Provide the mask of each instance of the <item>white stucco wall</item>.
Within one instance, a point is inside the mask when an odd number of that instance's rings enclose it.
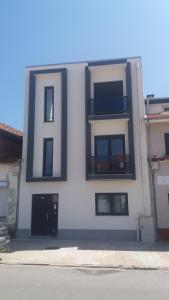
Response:
[[[6,181],[7,185],[7,187],[0,187],[0,192],[1,194],[1,190],[5,189],[6,191],[6,215],[7,219],[6,220],[7,224],[9,224],[12,229],[14,228],[16,221],[16,215],[17,201],[18,185],[18,181],[19,167],[18,163],[0,163],[0,181]],[[1,216],[1,211],[0,213],[0,218]],[[0,196],[0,200],[1,202],[1,198]]]
[[[66,67],[68,70],[68,163],[68,178],[67,182],[37,182],[25,183],[26,164],[27,126],[28,96],[28,73],[30,69],[27,69],[26,74],[25,118],[23,144],[23,159],[21,181],[19,224],[19,229],[31,229],[31,210],[32,194],[37,193],[59,193],[59,206],[58,229],[126,229],[137,230],[137,214],[151,214],[150,198],[149,191],[149,181],[147,165],[145,130],[144,117],[144,102],[141,76],[137,74],[141,71],[140,61],[136,59],[131,60],[132,66],[133,101],[134,119],[135,154],[136,162],[136,180],[86,181],[85,176],[85,73],[84,68],[88,64],[84,63],[42,67],[41,69]],[[95,216],[95,193],[100,192],[128,192],[129,216]],[[105,121],[94,122],[92,130],[92,136],[101,133],[116,133],[125,133],[126,137],[128,136],[127,127],[127,120],[111,120]],[[103,74],[105,74],[105,81],[107,81],[112,70],[109,66],[105,66],[104,72],[100,71],[93,76],[93,80],[103,80]],[[122,78],[125,80],[124,66],[121,64],[121,70],[116,73],[114,68],[113,75],[115,79]],[[39,158],[36,171],[34,168],[34,173],[38,174],[41,170],[40,163],[41,158]],[[39,127],[39,139],[48,133]],[[126,139],[126,147],[128,147]]]

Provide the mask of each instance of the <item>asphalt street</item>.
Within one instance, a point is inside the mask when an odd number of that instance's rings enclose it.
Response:
[[[102,300],[117,299],[124,300],[147,299],[151,300],[160,299],[169,299],[169,271],[165,271],[155,270],[157,271],[131,270],[103,269],[75,268],[61,268],[45,266],[18,266],[0,265],[0,300],[25,300],[29,299],[44,300],[49,299],[70,300],[83,299]]]

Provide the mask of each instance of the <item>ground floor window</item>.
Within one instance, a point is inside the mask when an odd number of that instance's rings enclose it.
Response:
[[[0,188],[0,220],[1,218],[5,218],[7,217],[7,213],[8,197],[8,192],[7,188]]]
[[[126,193],[96,193],[95,196],[96,214],[97,215],[128,215],[128,194]]]

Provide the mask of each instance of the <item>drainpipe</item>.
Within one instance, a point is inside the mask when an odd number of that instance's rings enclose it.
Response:
[[[155,229],[156,241],[158,240],[158,227],[157,210],[156,191],[155,186],[155,172],[152,167],[152,163],[151,146],[151,142],[150,137],[151,139],[150,130],[150,122],[148,118],[147,119],[147,139],[148,157],[148,161],[150,173],[150,181],[151,195],[151,199],[153,204],[154,216]],[[153,95],[147,95],[146,106],[146,114],[148,115],[150,114],[149,105],[149,100],[155,96]]]
[[[17,196],[16,211],[16,217],[15,232],[15,239],[17,235],[18,225],[19,209],[19,201],[20,191],[20,187],[21,171],[21,164],[22,160],[20,159],[17,161],[19,165],[19,171],[17,177]]]
[[[142,100],[142,96],[140,99],[139,94],[139,87],[137,88],[138,104],[138,113],[140,117],[141,115],[141,119],[139,123],[140,146],[141,152],[141,170],[142,174],[143,192],[143,198],[144,196],[143,207],[144,213],[146,216],[147,209],[147,205],[146,201],[147,193],[149,189],[149,187],[146,181],[144,174],[145,165],[143,161],[145,155],[147,160],[147,150],[145,153],[145,148],[143,147],[143,143],[142,124],[143,120],[142,118],[143,114],[142,107],[140,103]],[[150,196],[151,202],[150,204],[152,208],[152,203],[154,204],[153,207],[153,214],[151,215],[154,219],[154,223],[155,237],[157,241],[157,212],[156,208],[155,191],[155,185],[154,178],[152,172],[150,174],[151,166],[151,158],[150,143],[149,124],[148,122],[147,144],[148,152],[148,162],[150,165],[149,169],[150,187]],[[138,82],[140,82],[139,73],[139,68],[142,66],[138,63],[136,68],[137,72],[137,78]],[[143,214],[139,214],[138,217],[138,228],[140,228],[140,217]],[[138,237],[140,241],[140,232],[138,229]],[[149,109],[149,98],[147,108]]]

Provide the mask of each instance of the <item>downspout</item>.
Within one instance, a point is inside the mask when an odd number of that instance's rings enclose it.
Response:
[[[145,138],[147,138],[148,161],[149,166],[149,170],[150,186],[150,197],[151,201],[150,206],[151,204],[151,211],[152,209],[152,202],[153,204],[153,213],[152,217],[154,218],[154,221],[155,237],[157,241],[157,214],[156,201],[155,184],[155,180],[154,173],[152,169],[151,150],[150,138],[150,134],[149,130],[150,130],[149,124],[149,120],[148,119],[147,133]],[[140,117],[141,115],[141,119],[139,122],[139,131],[140,139],[141,159],[141,163],[142,179],[143,187],[144,203],[143,201],[144,209],[144,214],[146,214],[146,200],[147,194],[146,189],[147,183],[145,180],[144,167],[145,167],[143,162],[144,156],[144,152],[145,152],[142,143],[142,137],[143,139],[142,132],[142,121],[143,123],[141,108],[140,103],[139,92],[137,87],[138,103],[139,103],[138,108],[138,112]],[[138,63],[136,68],[137,70],[137,79],[139,83],[139,75],[138,68],[139,70],[139,65]],[[142,215],[138,215],[138,225],[140,225],[139,222],[139,217]],[[149,100],[148,102],[148,110],[149,108]],[[147,192],[149,188],[149,187],[147,187]],[[147,153],[145,153],[145,154],[147,157]]]
[[[137,238],[138,241],[141,241],[141,233],[140,226],[141,228],[140,219],[141,216],[146,214],[146,205],[145,201],[146,195],[145,187],[144,172],[144,168],[142,154],[143,156],[142,139],[142,126],[141,122],[140,117],[142,118],[142,115],[140,105],[140,101],[139,90],[140,86],[138,86],[140,82],[139,73],[140,64],[138,62],[136,65],[137,87],[136,90],[137,91],[138,103],[138,119],[139,117],[138,123],[139,141],[140,154],[141,166],[141,172],[142,176],[141,177],[143,189],[143,213],[138,213],[137,218]]]
[[[143,153],[142,136],[142,114],[141,110],[140,103],[139,88],[141,88],[137,86],[137,90],[138,104],[138,109],[139,125],[139,141],[140,151],[141,169],[142,176],[140,177],[142,178],[143,192],[144,201],[143,202],[143,213],[145,216],[146,212],[146,200],[145,181],[144,171],[143,158]],[[138,85],[140,81],[139,75],[139,71],[140,65],[139,62],[136,66],[137,79]]]
[[[20,191],[20,187],[21,171],[21,164],[22,160],[20,158],[18,161],[19,167],[19,171],[17,177],[17,196],[16,211],[16,217],[15,232],[15,239],[17,235],[18,225],[19,209],[19,201]]]
[[[148,118],[147,117],[146,123],[147,121],[147,140],[148,156],[148,160],[150,175],[150,182],[151,196],[151,200],[153,204],[154,216],[155,230],[156,242],[158,239],[158,227],[157,210],[156,192],[155,185],[155,172],[152,167],[152,163],[151,148],[151,143],[150,126],[150,122]],[[146,110],[146,114],[148,115],[150,114],[149,107],[149,101],[152,96],[153,95],[149,95],[147,96],[146,105],[147,105]]]

